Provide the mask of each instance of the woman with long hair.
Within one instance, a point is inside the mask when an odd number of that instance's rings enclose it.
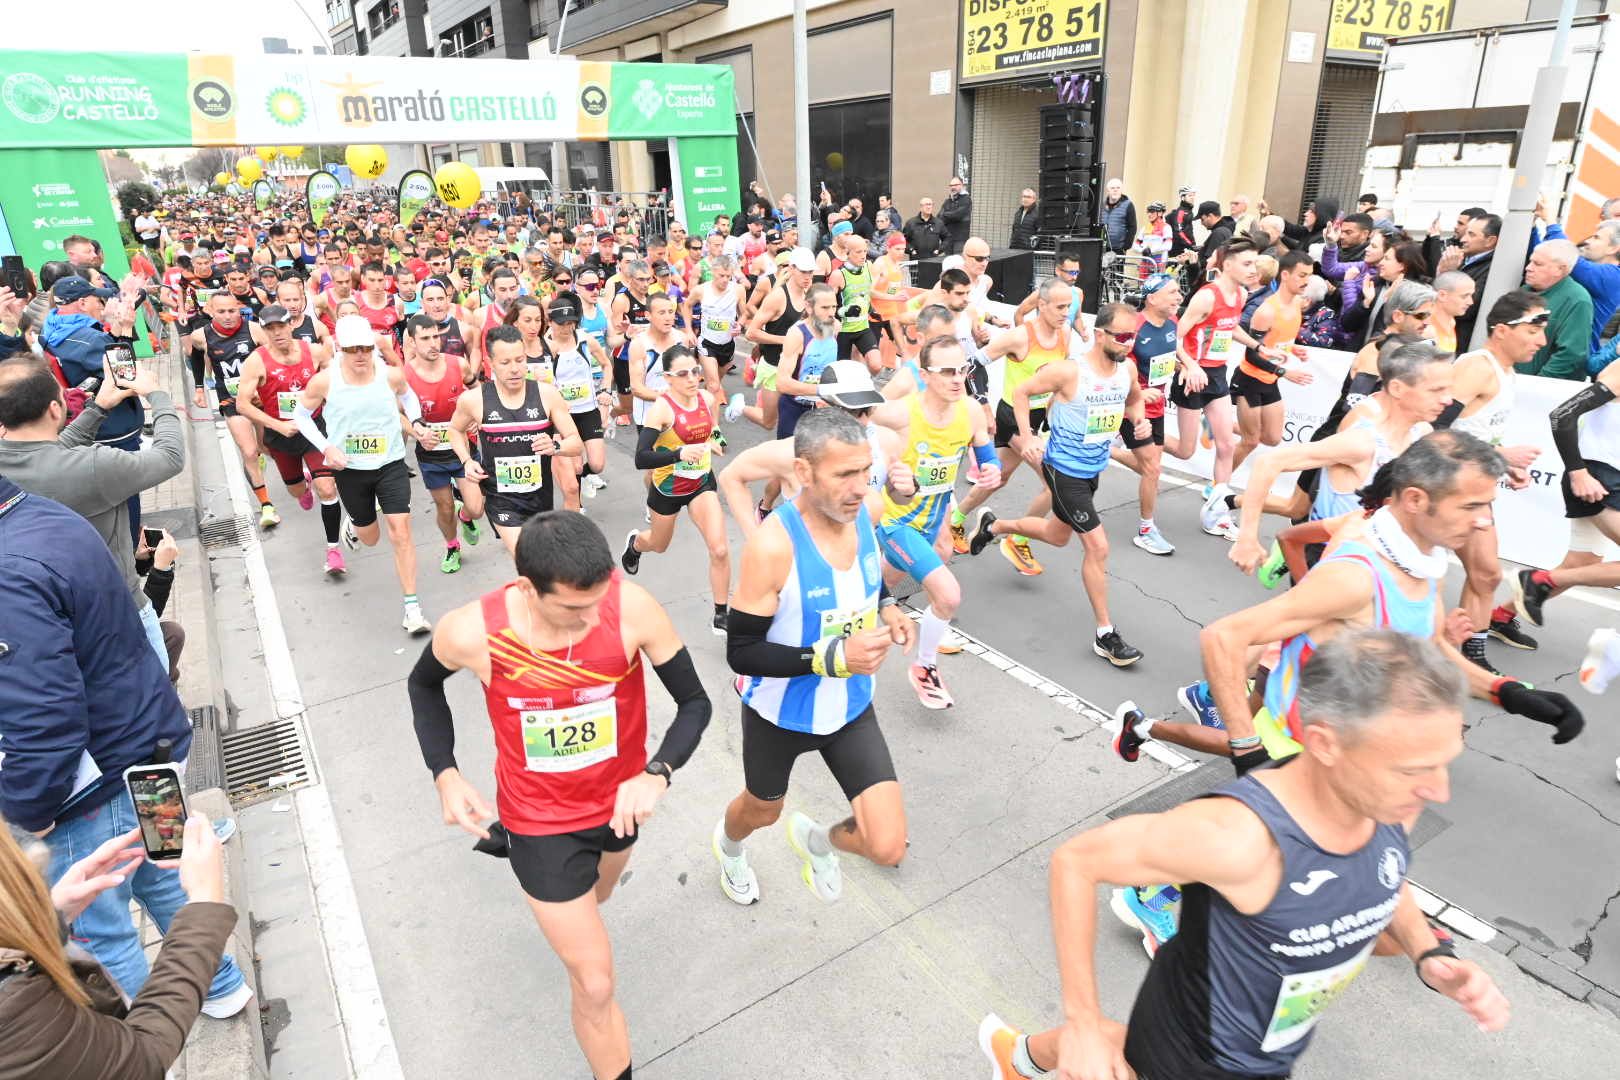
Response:
[[[137,829],[110,840],[71,868],[49,889],[38,865],[23,851],[9,828],[0,829],[0,1076],[46,1080],[145,1080],[159,1077],[179,1057],[237,919],[236,909],[224,900],[223,853],[207,819],[195,814],[186,823],[178,873],[189,900],[174,916],[146,983],[129,1003],[99,964],[68,941],[65,927],[101,892],[120,885],[144,858]]]
[[[1369,312],[1368,339],[1381,333],[1388,323],[1389,315],[1386,300],[1395,286],[1407,280],[1423,283],[1428,282],[1428,267],[1419,244],[1403,240],[1397,243],[1388,244],[1375,268],[1375,277],[1363,287],[1362,302]]]
[[[544,383],[554,383],[552,360],[542,339],[545,323],[544,307],[534,296],[525,295],[517,297],[508,308],[502,321],[507,325],[516,327],[522,335],[524,351],[529,365],[529,379]]]

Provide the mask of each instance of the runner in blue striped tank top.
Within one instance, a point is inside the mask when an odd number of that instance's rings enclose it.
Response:
[[[872,707],[873,675],[895,643],[909,651],[917,631],[882,588],[882,561],[866,506],[872,451],[862,424],[841,409],[820,409],[805,415],[794,434],[795,470],[803,488],[797,498],[780,506],[750,538],[743,552],[741,575],[731,599],[727,654],[742,701],[744,786],[715,827],[713,841],[723,892],[740,905],[759,900],[759,884],[741,844],[750,834],[779,820],[795,760],[806,752],[818,751],[851,803],[854,815],[828,828],[795,811],[788,820],[787,839],[802,863],[801,878],[821,899],[831,902],[842,894],[838,851],[859,855],[881,865],[897,865],[906,850],[906,826],[900,784]]]

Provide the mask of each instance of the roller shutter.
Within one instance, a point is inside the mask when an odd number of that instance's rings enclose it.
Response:
[[[1024,187],[1039,188],[1040,164],[1040,107],[1057,103],[1056,91],[1049,78],[1038,84],[987,86],[974,90],[971,168],[966,178],[973,203],[971,222],[973,234],[983,236],[993,248],[1005,247],[1009,239],[1012,216]]]
[[[1361,187],[1364,158],[1376,97],[1378,73],[1376,66],[1327,63],[1324,67],[1314,120],[1301,209],[1318,197],[1337,199],[1342,208],[1353,209]]]

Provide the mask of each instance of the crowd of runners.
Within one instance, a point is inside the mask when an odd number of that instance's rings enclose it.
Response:
[[[874,708],[874,679],[906,677],[921,709],[953,707],[939,658],[963,647],[950,627],[964,596],[951,562],[996,548],[1013,574],[1040,576],[1054,559],[1077,564],[1090,613],[1089,651],[1116,668],[1139,663],[1151,641],[1114,623],[1097,491],[1107,476],[1141,504],[1133,544],[1155,557],[1199,560],[1283,592],[1202,629],[1203,670],[1185,672],[1182,720],[1119,705],[1113,748],[1128,763],[1153,739],[1231,760],[1237,777],[1208,798],[1079,833],[1052,854],[1052,908],[1063,996],[1060,1027],[1027,1036],[988,1016],[977,1034],[997,1078],[1283,1077],[1303,1050],[1318,1016],[1376,952],[1405,954],[1426,986],[1454,999],[1486,1031],[1507,1023],[1506,999],[1420,912],[1406,883],[1409,828],[1427,803],[1448,797],[1447,765],[1463,748],[1463,698],[1472,693],[1568,742],[1584,727],[1573,701],[1496,671],[1485,642],[1532,650],[1552,598],[1573,586],[1620,586],[1620,565],[1600,556],[1620,531],[1620,360],[1610,364],[1549,416],[1573,537],[1560,566],[1506,576],[1499,559],[1491,505],[1501,487],[1527,484],[1531,450],[1500,444],[1518,365],[1541,349],[1548,310],[1534,291],[1509,292],[1483,313],[1485,346],[1458,356],[1432,338],[1436,291],[1414,282],[1389,291],[1386,332],[1367,343],[1316,441],[1281,447],[1282,382],[1310,378],[1297,338],[1314,263],[1294,252],[1267,266],[1247,237],[1224,244],[1190,297],[1171,275],[1148,276],[1136,302],[1085,307],[1072,256],[1017,307],[989,302],[988,244],[971,237],[931,289],[910,288],[901,249],[873,253],[847,225],[814,248],[752,216],[638,236],[630,219],[580,222],[429,209],[402,228],[390,208],[347,196],[320,226],[290,197],[268,213],[223,196],[170,200],[151,275],[107,281],[96,257],[37,268],[42,302],[132,336],[126,311],[147,311],[189,363],[195,408],[218,411],[267,531],[280,526],[286,498],[321,517],[325,549],[309,551],[310,574],[350,575],[344,552],[389,541],[404,633],[429,636],[407,682],[416,732],[447,822],[509,861],[543,934],[569,971],[574,1035],[598,1080],[631,1077],[631,1036],[616,1000],[611,944],[600,914],[650,816],[712,721],[741,717],[742,781],[707,837],[723,895],[741,906],[768,900],[748,853],[780,819],[797,758],[816,751],[850,802],[842,821],[788,814],[781,830],[817,898],[836,903],[851,857],[892,868],[907,856],[902,783]],[[733,687],[706,687],[656,594],[682,570],[663,558],[684,515],[708,552],[706,580]],[[411,508],[426,497],[451,575],[484,539],[516,568],[510,583],[448,611],[423,610]],[[1153,958],[1127,1026],[1101,1016],[1092,957],[1100,885]],[[1155,518],[1165,456],[1186,460],[1203,437],[1217,453],[1196,526],[1215,540],[1171,541]],[[446,682],[465,667],[482,683],[496,748],[494,791],[459,770]],[[67,392],[79,386],[27,299],[0,292],[0,329],[21,363],[49,364]],[[1579,680],[1595,694],[1620,674],[1620,642],[1608,629],[1594,635]],[[644,518],[627,536],[605,538],[589,511],[595,498],[633,502]],[[648,750],[646,669],[676,704],[662,741]],[[1042,482],[1028,506],[1008,505],[1007,480],[1026,464]],[[772,439],[729,453],[724,428],[761,427]],[[1467,574],[1455,606],[1444,590],[1451,553]],[[1259,534],[1268,513],[1284,527],[1268,551]]]

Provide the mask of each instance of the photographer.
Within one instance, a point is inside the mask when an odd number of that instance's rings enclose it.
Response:
[[[238,916],[225,898],[222,848],[203,817],[195,815],[187,821],[178,872],[143,865],[138,829],[113,837],[71,866],[52,889],[9,830],[0,835],[0,902],[11,915],[0,932],[0,1076],[49,1080],[139,1080],[159,1076],[178,1059]],[[94,900],[140,871],[177,877],[188,901],[174,916],[148,981],[128,1002],[98,963],[67,940],[63,926],[75,920]]]

